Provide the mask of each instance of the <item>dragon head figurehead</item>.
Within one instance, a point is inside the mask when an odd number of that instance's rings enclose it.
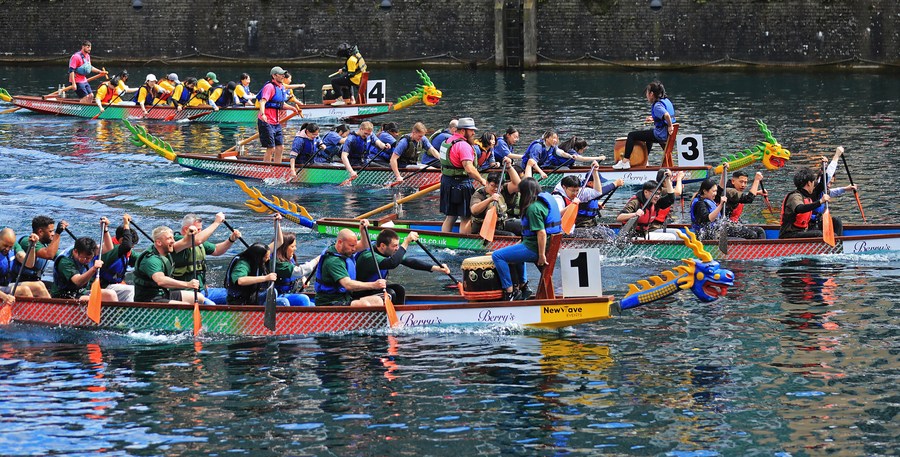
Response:
[[[776,140],[767,127],[761,120],[756,120],[760,130],[766,137],[765,141],[760,142],[759,148],[763,151],[761,161],[767,170],[776,170],[785,166],[791,155],[790,151],[786,149]]]
[[[697,259],[683,259],[684,265],[676,267],[676,270],[681,270],[687,274],[679,278],[679,287],[683,289],[690,289],[698,299],[704,302],[711,302],[716,300],[720,297],[725,296],[729,287],[734,285],[734,273],[727,269],[722,268],[703,247],[702,243],[698,240],[693,232],[687,229],[687,235],[679,232],[679,236],[684,240],[685,245],[693,250]]]
[[[400,97],[397,102],[392,106],[394,111],[406,108],[415,104],[421,102],[427,106],[433,106],[439,103],[442,97],[442,91],[436,88],[430,78],[424,70],[417,70],[417,73],[423,82],[413,91]]]

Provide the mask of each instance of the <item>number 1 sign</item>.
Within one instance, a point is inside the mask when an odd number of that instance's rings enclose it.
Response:
[[[559,267],[561,272],[563,296],[570,297],[603,296],[600,269],[601,265],[599,249],[593,248],[591,249],[562,249],[559,254]]]

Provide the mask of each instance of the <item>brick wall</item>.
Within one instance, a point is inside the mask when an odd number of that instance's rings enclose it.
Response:
[[[394,0],[392,9],[380,9],[381,0],[186,0],[176,1],[142,0],[142,10],[132,9],[132,0],[0,0],[6,21],[0,41],[0,57],[68,57],[84,37],[93,40],[95,57],[140,58],[171,58],[199,53],[234,58],[293,58],[324,53],[333,55],[340,41],[356,42],[369,59],[413,59],[450,53],[464,61],[482,61],[494,55],[494,0]],[[813,63],[857,57],[884,62],[900,62],[900,2],[894,0],[664,0],[660,11],[650,11],[649,0],[537,0],[537,53],[552,59],[575,59],[586,54],[615,61],[702,62],[727,57],[757,62]]]

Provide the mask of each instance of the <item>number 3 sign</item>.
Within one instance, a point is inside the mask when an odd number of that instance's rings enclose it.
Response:
[[[600,249],[593,248],[591,249],[562,249],[559,254],[559,265],[561,272],[563,296],[568,297],[602,296],[602,285],[600,271]]]
[[[677,165],[681,167],[696,166],[705,166],[705,161],[703,147],[702,135],[698,134],[679,134],[676,139],[678,155]]]

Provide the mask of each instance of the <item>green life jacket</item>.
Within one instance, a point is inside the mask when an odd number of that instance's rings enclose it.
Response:
[[[447,141],[441,144],[439,155],[441,166],[441,173],[447,176],[457,178],[465,177],[468,175],[465,169],[456,167],[451,163],[449,155],[450,153],[450,149],[456,144],[466,139],[462,138],[456,138],[451,141]]]
[[[163,262],[164,269],[163,273],[168,277],[172,277],[173,269],[173,263],[171,255],[162,256],[156,251],[155,247],[151,247],[140,254],[135,262],[134,274],[135,296],[135,301],[149,301],[157,297],[168,297],[168,290],[159,286],[152,278],[148,276],[140,269],[142,261],[153,255],[161,257]]]

